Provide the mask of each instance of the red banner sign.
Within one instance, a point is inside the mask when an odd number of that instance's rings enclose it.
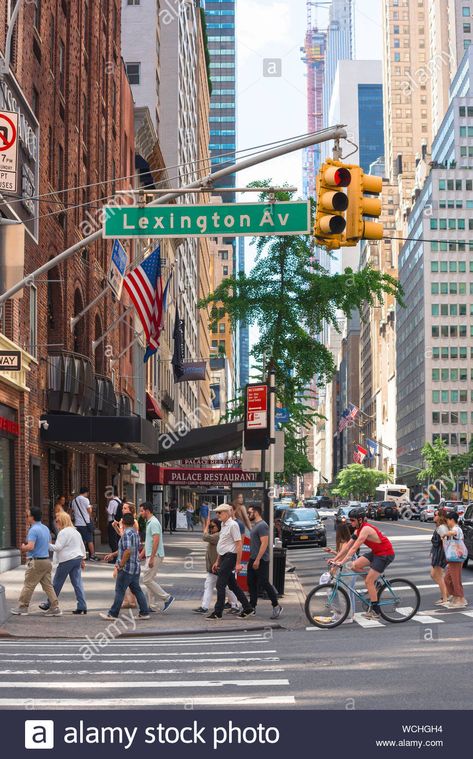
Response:
[[[2,431],[12,435],[19,436],[19,427],[18,423],[9,420],[4,417],[0,417],[0,432]]]
[[[167,467],[163,468],[164,484],[175,485],[229,485],[233,483],[248,482],[256,482],[259,474],[255,472],[246,472],[236,469],[207,469],[185,468],[175,468]]]
[[[249,385],[247,389],[246,420],[246,430],[263,430],[267,428],[268,424],[268,387],[265,383],[260,385]]]

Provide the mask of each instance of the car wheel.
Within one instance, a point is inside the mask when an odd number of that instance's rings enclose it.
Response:
[[[319,545],[323,548],[327,546],[327,542],[326,537],[325,539],[321,541]]]
[[[468,556],[463,563],[463,568],[467,568],[468,566],[469,560],[469,556]]]

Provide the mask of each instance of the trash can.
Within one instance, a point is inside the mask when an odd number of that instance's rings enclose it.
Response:
[[[280,547],[274,547],[273,552],[273,584],[280,596],[284,595],[285,585],[286,557],[287,549]]]

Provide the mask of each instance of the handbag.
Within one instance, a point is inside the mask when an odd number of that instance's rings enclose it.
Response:
[[[461,539],[451,539],[444,541],[444,550],[446,561],[455,563],[462,562],[466,560],[468,556],[468,552],[465,545],[464,541]]]

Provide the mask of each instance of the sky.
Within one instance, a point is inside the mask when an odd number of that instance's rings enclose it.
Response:
[[[238,80],[238,147],[242,149],[301,134],[307,132],[305,65],[302,61],[300,49],[304,42],[307,15],[306,0],[237,0]],[[381,58],[382,46],[381,13],[381,0],[355,0],[355,57],[364,59]],[[302,190],[302,154],[297,152],[238,174],[238,185],[243,186],[254,179],[271,177],[275,182],[288,182]],[[281,63],[281,76],[268,77],[264,75],[265,59],[279,59]],[[327,28],[327,14],[325,10],[312,8],[312,13],[321,28]]]
[[[306,67],[301,58],[301,47],[304,42],[307,20],[306,0],[237,0],[238,80],[238,125],[237,148],[244,149],[307,133]],[[361,59],[381,59],[382,51],[381,0],[355,0],[355,57]],[[255,179],[271,179],[274,184],[290,184],[298,189],[298,194],[302,196],[302,153],[299,151],[244,171],[237,175],[237,185],[243,187]],[[281,76],[264,76],[267,59],[279,59]],[[312,19],[317,18],[319,28],[327,28],[327,10],[312,8]],[[246,238],[246,271],[252,268],[255,249]],[[249,202],[257,199],[251,194],[239,195],[239,200]],[[254,341],[257,333],[253,327],[250,331],[250,342]]]

